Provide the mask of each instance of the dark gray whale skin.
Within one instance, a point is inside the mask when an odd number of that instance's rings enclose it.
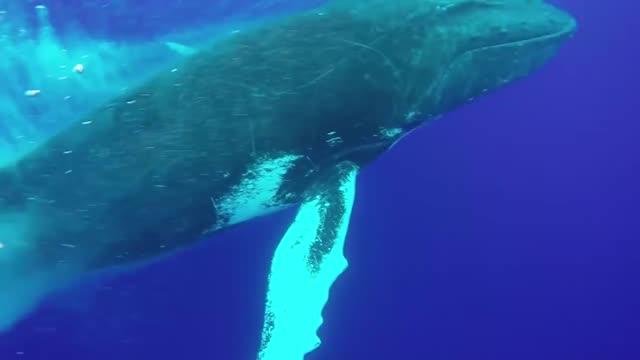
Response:
[[[549,60],[575,29],[575,21],[569,15],[540,1],[514,0],[429,1],[425,0],[344,1],[237,32],[177,64],[78,120],[0,172],[0,218],[17,226],[15,232],[0,235],[30,244],[15,254],[31,264],[12,273],[15,280],[33,270],[74,273],[142,261],[190,244],[230,225],[228,216],[216,211],[215,202],[237,186],[259,159],[289,154],[298,155],[277,193],[279,205],[295,205],[322,170],[346,160],[364,167],[410,130],[469,101],[526,76]],[[0,262],[0,267],[13,264]]]

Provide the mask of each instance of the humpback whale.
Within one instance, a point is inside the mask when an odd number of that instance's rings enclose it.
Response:
[[[33,308],[44,294],[77,276],[102,269],[125,268],[165,256],[229,227],[295,205],[298,212],[275,250],[269,272],[262,335],[257,357],[262,360],[300,359],[321,344],[317,333],[332,284],[347,267],[343,249],[356,192],[356,174],[411,131],[472,100],[525,77],[549,61],[576,29],[576,22],[569,14],[540,0],[333,0],[318,8],[270,21],[230,35],[195,53],[75,121],[0,170],[0,328],[7,329]]]

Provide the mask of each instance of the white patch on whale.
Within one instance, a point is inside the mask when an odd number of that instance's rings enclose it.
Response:
[[[303,157],[299,155],[286,155],[276,158],[262,158],[252,165],[242,176],[240,182],[232,187],[229,193],[214,203],[219,220],[215,227],[218,228],[243,222],[252,218],[268,214],[283,208],[285,204],[280,203],[276,200],[276,196],[283,182],[285,174],[293,167],[296,160]]]
[[[399,135],[403,133],[403,129],[399,128],[383,128],[380,132],[381,135],[385,138],[394,138]]]

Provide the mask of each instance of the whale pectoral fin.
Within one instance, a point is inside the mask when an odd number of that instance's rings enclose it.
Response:
[[[321,342],[316,333],[323,321],[321,313],[328,299],[330,287],[337,278],[347,267],[347,261],[343,254],[344,243],[355,196],[357,166],[347,162],[339,164],[309,191],[293,222],[278,245],[273,258],[269,278],[262,340],[259,355],[259,360],[302,360],[305,354],[317,348]]]

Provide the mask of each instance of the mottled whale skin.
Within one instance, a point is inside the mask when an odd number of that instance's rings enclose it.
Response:
[[[386,1],[336,0],[318,9],[280,19],[236,33],[199,52],[83,117],[0,172],[0,313],[0,328],[12,325],[49,289],[84,272],[145,261],[196,242],[232,225],[293,205],[303,205],[287,236],[311,234],[303,263],[310,275],[304,279],[325,279],[321,268],[344,238],[353,199],[355,174],[411,130],[479,96],[524,77],[548,61],[575,29],[575,21],[567,14],[541,1],[515,0],[404,0]],[[267,304],[260,358],[298,359],[320,343],[313,331],[309,344],[284,358],[269,347],[277,323],[284,330],[289,323],[270,309],[290,297],[278,295],[275,284]],[[332,275],[326,275],[325,292],[347,263],[341,264]],[[306,210],[320,219],[313,225],[302,218]],[[272,275],[277,275],[276,259],[295,257],[276,253]]]

